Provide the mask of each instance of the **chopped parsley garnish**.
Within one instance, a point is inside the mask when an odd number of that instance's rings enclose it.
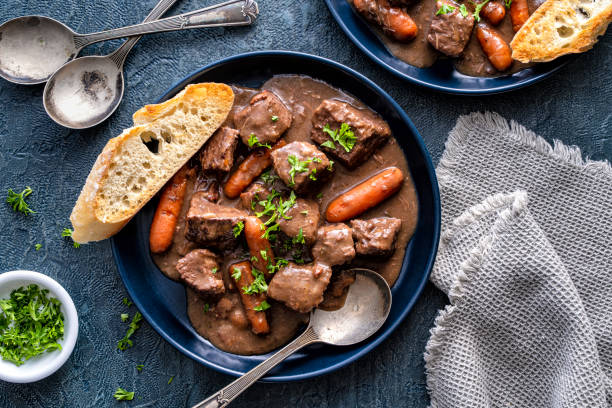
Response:
[[[275,174],[274,174],[272,170],[269,170],[265,172],[260,176],[263,182],[270,185],[274,183],[279,177]]]
[[[266,293],[268,289],[268,286],[265,280],[264,274],[260,271],[254,268],[252,270],[252,274],[255,279],[249,286],[244,286],[242,289],[244,294],[250,295],[253,294]]]
[[[123,313],[120,315],[122,322],[126,322],[129,318],[129,314],[125,313]]]
[[[35,250],[38,251],[42,248],[42,244],[38,243],[36,244],[35,245]]]
[[[469,1],[475,6],[475,10],[473,14],[472,14],[474,18],[477,22],[480,22],[481,18],[480,17],[480,13],[482,9],[489,1],[490,0],[486,0],[481,3],[478,3],[478,4],[472,1]]]
[[[129,392],[122,388],[118,387],[114,395],[112,396],[118,401],[129,401],[133,400],[135,392]]]
[[[267,251],[265,250],[260,250],[260,255],[262,259],[262,260],[267,261],[268,259]]]
[[[254,254],[250,259],[251,262],[253,263],[258,261],[259,260]]]
[[[300,228],[297,236],[296,236],[292,238],[292,242],[294,245],[297,244],[305,244],[305,239],[303,235],[303,230],[304,229]]]
[[[295,185],[295,181],[294,178],[296,174],[301,173],[308,172],[308,165],[312,162],[312,158],[304,161],[299,160],[299,158],[293,155],[289,155],[287,159],[288,162],[291,166],[289,173],[290,177],[290,181],[289,185],[290,187]]]
[[[455,7],[445,4],[444,4],[437,10],[436,15],[447,14],[452,13],[455,9]]]
[[[350,127],[347,123],[342,123],[340,129],[332,130],[327,123],[322,130],[329,135],[332,140],[340,144],[346,151],[346,152],[350,152],[354,146],[357,139],[354,134]],[[334,149],[336,148],[335,144],[332,141],[331,146],[329,144],[325,144],[325,146]]]
[[[275,115],[274,114],[271,118],[272,121],[274,122],[278,121],[279,117]]]
[[[334,162],[335,161],[331,160],[330,159],[329,164],[327,168],[328,171],[332,171],[333,169]]]
[[[468,17],[469,13],[465,5],[466,4],[461,4],[459,8],[459,10],[461,14],[464,18]]]
[[[218,267],[213,267],[211,271],[212,274],[216,274],[218,271]]]
[[[167,384],[170,385],[172,382],[174,378],[174,376],[171,376],[169,379]]]
[[[289,198],[287,200],[283,200],[279,193],[274,190],[272,190],[265,201],[261,200],[258,204],[265,208],[260,212],[256,213],[256,216],[260,218],[264,216],[270,217],[260,226],[264,232],[261,236],[270,239],[275,239],[275,235],[271,235],[271,233],[279,230],[278,220],[283,219],[291,219],[292,217],[287,215],[287,213],[296,203],[297,196],[296,198],[295,192],[291,191]],[[278,204],[274,204],[276,200]]]
[[[321,192],[317,194],[316,197],[317,199],[321,199],[323,197],[323,193]]]
[[[259,142],[258,138],[256,137],[254,133],[251,133],[248,140],[248,144],[251,148],[255,146],[258,147],[265,147],[269,149],[271,149],[271,145],[267,144],[263,144]]]
[[[25,200],[33,191],[30,187],[26,187],[21,193],[15,193],[12,189],[8,188],[8,195],[6,201],[12,207],[15,212],[20,212],[25,215],[37,213],[31,209]]]
[[[206,313],[210,311],[210,305],[207,303],[206,303],[203,308],[204,313]]]
[[[231,274],[232,278],[236,281],[239,281],[241,277],[241,273],[242,273],[240,269],[236,267],[233,268],[233,273]]]
[[[289,262],[285,259],[281,258],[277,258],[276,264],[268,263],[267,268],[269,274],[273,274],[277,272],[282,267],[288,265]]]
[[[302,214],[306,216],[307,216],[309,212],[308,210],[304,210],[300,212]]]
[[[279,226],[278,224],[274,224],[269,227],[267,227],[262,235],[262,238],[271,239],[271,240],[275,239],[275,235],[271,235],[272,232],[275,232],[279,230]]]
[[[327,140],[320,145],[326,147],[327,147],[331,149],[335,149],[336,148],[334,142],[331,140]]]
[[[133,305],[133,303],[126,297],[124,297],[122,301],[124,305],[128,306],[129,307]]]
[[[72,229],[68,228],[64,228],[64,229],[61,234],[62,237],[72,237],[73,231]],[[74,241],[73,242],[73,247],[75,248],[79,248],[80,246],[80,244]]]
[[[140,364],[136,366],[136,368],[140,373],[144,367],[144,365],[142,364]]]
[[[238,222],[233,228],[233,234],[236,239],[240,234],[241,234],[244,229],[244,225],[243,221],[238,221]]]
[[[260,305],[254,307],[253,310],[256,311],[264,311],[270,308],[272,306],[265,300],[258,304]]]
[[[505,0],[505,4],[506,8],[510,8],[512,1],[513,0]]]
[[[315,175],[316,173],[316,168],[313,168],[309,176],[310,179],[314,181],[318,180],[317,179]]]
[[[136,312],[133,318],[125,335],[122,339],[118,341],[117,348],[122,351],[124,351],[128,348],[133,346],[133,342],[129,339],[140,326],[143,318],[140,312]]]
[[[41,288],[34,283],[11,291],[9,299],[0,299],[0,355],[3,359],[11,362],[17,366],[23,365],[25,361],[46,351],[51,352],[62,348],[58,341],[64,337],[64,317],[61,311],[61,302],[57,299],[48,297],[49,290]]]

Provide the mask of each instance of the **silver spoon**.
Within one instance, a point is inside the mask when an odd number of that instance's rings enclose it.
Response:
[[[65,63],[75,58],[84,46],[101,41],[117,38],[134,36],[159,32],[208,27],[250,25],[257,17],[259,11],[257,3],[253,0],[231,0],[224,3],[183,14],[159,20],[91,34],[78,34],[65,25],[49,17],[37,16],[28,16],[11,19],[0,26],[0,76],[12,82],[22,84],[35,84],[44,82]]]
[[[141,37],[131,37],[112,53],[105,56],[89,56],[77,58],[64,65],[52,75],[45,87],[43,95],[43,102],[46,110],[50,117],[56,122],[67,127],[74,128],[91,127],[108,118],[118,108],[124,93],[124,80],[123,67],[128,54]],[[167,11],[177,0],[160,0],[143,22],[153,21],[157,19]],[[92,100],[97,99],[95,107],[83,102],[79,96]],[[108,86],[109,78],[113,81],[114,86]],[[74,113],[66,118],[64,112]],[[81,110],[80,114],[74,115],[76,109]],[[77,106],[72,106],[74,102],[78,102]]]
[[[269,358],[224,388],[197,404],[192,408],[212,408],[225,407],[239,395],[269,371],[292,354],[307,345],[319,342],[332,345],[345,346],[356,344],[376,333],[386,320],[390,311],[392,298],[390,288],[384,279],[377,273],[367,269],[355,268],[356,280],[350,287],[344,306],[336,311],[324,311],[320,309],[316,309],[311,312],[309,324],[306,330],[294,340]]]

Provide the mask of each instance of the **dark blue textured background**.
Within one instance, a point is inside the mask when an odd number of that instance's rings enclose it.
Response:
[[[131,114],[142,105],[153,101],[176,81],[205,64],[241,52],[265,49],[299,50],[330,58],[363,72],[390,93],[410,115],[425,140],[436,163],[441,155],[445,140],[458,115],[476,110],[493,110],[518,121],[549,140],[555,138],[580,146],[585,154],[595,159],[612,159],[612,87],[609,67],[612,62],[612,33],[607,33],[593,50],[576,59],[551,78],[526,89],[502,95],[477,98],[437,94],[400,81],[371,62],[349,42],[332,19],[322,0],[260,0],[261,16],[255,28],[201,30],[144,37],[133,51],[126,65],[127,97],[110,121],[86,131],[71,131],[54,124],[45,114],[41,101],[43,86],[27,87],[0,81],[0,192],[30,186],[34,189],[30,201],[37,214],[26,218],[0,206],[0,271],[31,268],[56,278],[71,294],[79,311],[81,328],[75,352],[63,368],[49,378],[31,385],[0,384],[0,407],[189,406],[229,382],[232,378],[198,365],[169,346],[146,324],[133,336],[135,347],[121,353],[115,346],[127,327],[118,317],[128,309],[120,302],[126,293],[116,271],[108,241],[76,248],[60,237],[61,230],[69,225],[69,214],[93,162],[107,140],[131,124]],[[425,407],[427,403],[422,353],[437,310],[445,304],[445,297],[430,284],[408,318],[389,339],[366,357],[341,370],[314,380],[285,384],[256,384],[235,402],[236,407]],[[26,14],[46,15],[62,20],[77,31],[86,32],[141,22],[156,0],[111,0],[92,2],[73,0],[7,0],[0,5],[0,21]],[[169,13],[182,12],[212,4],[214,0],[181,0]],[[133,402],[117,402],[111,397],[118,386],[137,392]],[[89,46],[84,54],[107,53],[115,48],[121,40]],[[137,363],[146,365],[140,374],[136,369]],[[39,252],[34,249],[36,242],[44,246]]]

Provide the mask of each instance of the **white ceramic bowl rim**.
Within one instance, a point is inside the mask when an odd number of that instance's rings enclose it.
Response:
[[[57,298],[62,303],[61,310],[64,315],[64,338],[58,342],[62,345],[62,351],[45,352],[28,360],[19,367],[11,362],[0,359],[0,380],[16,383],[28,383],[38,381],[49,376],[59,369],[67,361],[75,346],[78,334],[78,316],[74,303],[65,289],[55,280],[41,273],[23,270],[0,273],[0,298],[7,298],[13,289],[30,284],[36,284],[42,288],[46,288],[50,292],[48,296]]]

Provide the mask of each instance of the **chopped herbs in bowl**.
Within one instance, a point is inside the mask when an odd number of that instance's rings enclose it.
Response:
[[[36,272],[26,271],[13,271],[0,274],[0,380],[18,383],[25,383],[37,381],[50,375],[63,365],[74,349],[78,333],[78,316],[71,298],[62,286],[50,277]]]

